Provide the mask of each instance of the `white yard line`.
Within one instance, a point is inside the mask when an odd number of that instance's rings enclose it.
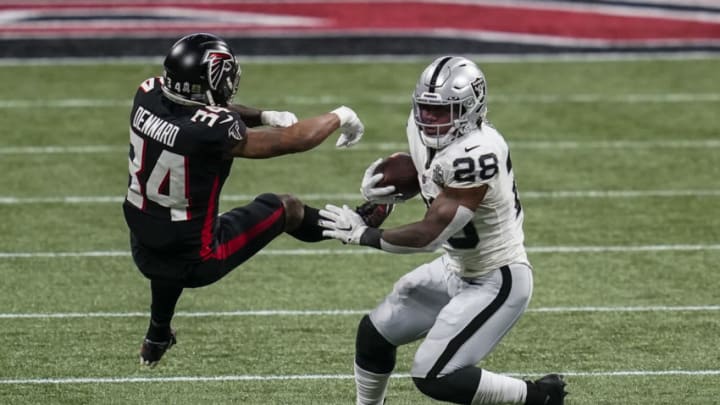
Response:
[[[624,245],[612,246],[531,246],[525,249],[530,253],[554,253],[558,254],[565,253],[616,253],[686,251],[711,251],[720,250],[720,244],[673,244],[669,245],[646,245],[630,246]],[[84,251],[82,252],[0,252],[0,259],[45,258],[106,257],[130,257],[130,251]],[[257,255],[268,256],[305,256],[328,255],[365,255],[388,254],[380,250],[360,248],[356,249],[271,249],[261,250]]]
[[[720,147],[720,137],[716,139],[680,140],[633,140],[599,141],[563,140],[547,141],[513,141],[509,142],[511,149],[532,150],[539,150],[596,149],[646,149],[657,148],[680,149],[703,149]],[[35,155],[58,154],[87,154],[110,153],[126,154],[128,150],[128,145],[48,145],[44,146],[0,146],[0,155]],[[350,151],[400,151],[407,150],[407,144],[400,142],[365,142],[354,146]]]
[[[570,103],[576,104],[601,103],[626,103],[630,104],[643,103],[711,103],[720,102],[720,93],[652,93],[646,94],[548,94],[541,95],[523,94],[496,94],[489,96],[490,103],[520,103],[543,104]],[[128,108],[132,106],[131,99],[80,99],[12,99],[0,100],[0,109],[71,108]],[[380,96],[376,98],[351,98],[328,95],[320,96],[290,96],[277,97],[264,100],[264,104],[314,105],[325,104],[339,104],[348,103],[352,105],[379,101],[383,104],[412,105],[409,96]]]
[[[31,146],[9,147],[0,147],[0,155],[34,155],[57,154],[84,154],[107,153],[128,153],[128,145],[77,145],[75,146],[49,145],[47,146]]]
[[[349,309],[307,310],[290,310],[281,309],[277,310],[258,310],[222,311],[176,312],[175,317],[199,318],[216,317],[257,317],[290,316],[298,317],[311,316],[354,316],[366,314],[370,309],[353,310]],[[715,312],[720,311],[720,305],[672,306],[661,306],[610,306],[600,307],[596,306],[576,307],[550,307],[528,308],[527,313],[625,313],[648,312]],[[77,319],[100,318],[144,318],[150,315],[144,312],[69,312],[65,313],[0,313],[0,319]]]
[[[569,190],[549,191],[521,191],[521,199],[554,199],[577,198],[646,198],[703,197],[720,197],[720,189],[691,189],[687,190],[587,190],[573,191]],[[46,197],[30,197],[0,196],[0,205],[51,204],[121,204],[125,197],[119,196],[68,196]],[[361,195],[352,193],[316,193],[312,194],[297,194],[302,201],[319,201],[328,202],[341,200],[346,201],[361,200]],[[253,194],[229,194],[221,196],[221,201],[232,202],[249,202],[257,196]]]
[[[237,382],[303,380],[352,380],[355,376],[348,374],[299,374],[297,375],[231,375],[209,376],[179,376],[157,377],[83,377],[7,379],[0,379],[0,385],[64,384],[108,384],[174,382]],[[720,375],[720,370],[608,370],[606,371],[564,371],[559,373],[567,377],[635,377],[696,376],[715,376]],[[510,372],[500,372],[505,375],[521,378],[545,374],[542,372],[526,371],[528,372],[508,371]],[[407,373],[394,373],[391,378],[405,379],[412,377]]]

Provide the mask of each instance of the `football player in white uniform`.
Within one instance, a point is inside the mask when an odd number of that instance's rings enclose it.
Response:
[[[370,314],[363,317],[357,331],[355,369],[357,404],[383,404],[388,381],[394,367],[397,346],[424,338],[415,355],[411,373],[418,390],[437,400],[465,404],[521,404],[563,405],[565,393],[562,375],[550,374],[535,381],[525,381],[491,372],[475,365],[488,355],[526,310],[533,288],[532,269],[524,249],[523,212],[514,178],[508,145],[498,131],[487,122],[486,87],[484,74],[471,60],[457,56],[445,56],[435,60],[422,72],[413,95],[413,108],[406,126],[409,148],[418,176],[419,188],[428,208],[423,220],[390,229],[368,227],[352,208],[329,205],[320,212],[324,235],[346,243],[364,245],[394,253],[432,252],[442,247],[444,255],[416,268],[396,282],[392,291]],[[381,205],[403,201],[393,186],[377,187],[382,175],[374,174],[380,159],[367,168],[361,190],[367,200]]]

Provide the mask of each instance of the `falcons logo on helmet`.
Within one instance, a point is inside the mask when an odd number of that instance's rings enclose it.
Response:
[[[234,57],[228,52],[220,50],[207,50],[203,59],[203,63],[207,62],[208,68],[208,80],[212,90],[217,90],[221,80],[225,73],[232,71],[234,63]]]

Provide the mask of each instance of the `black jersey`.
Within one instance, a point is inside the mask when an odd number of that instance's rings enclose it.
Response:
[[[162,78],[150,78],[141,84],[135,96],[130,121],[129,178],[127,195],[123,206],[126,221],[135,238],[144,246],[179,259],[198,260],[208,253],[217,216],[220,192],[229,173],[233,162],[230,150],[245,138],[246,127],[238,113],[222,107],[181,105],[171,101],[162,94]]]

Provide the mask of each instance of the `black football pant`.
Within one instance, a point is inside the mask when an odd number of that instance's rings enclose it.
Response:
[[[131,246],[134,260],[141,272],[151,280],[152,303],[151,308],[151,322],[147,335],[151,340],[164,340],[160,336],[167,336],[176,305],[184,288],[194,288],[208,285],[217,281],[254,255],[283,232],[285,225],[285,215],[283,203],[275,194],[263,194],[246,206],[236,208],[219,216],[213,234],[212,244],[206,251],[202,261],[191,263],[174,261],[165,256],[157,255],[140,245],[131,234]]]
[[[209,285],[219,280],[258,252],[283,232],[285,225],[285,211],[281,200],[274,194],[262,194],[248,205],[233,209],[219,216],[216,222],[214,230],[208,230],[211,234],[211,242],[202,252],[202,259],[192,262],[175,260],[166,253],[156,253],[139,244],[136,238],[131,235],[131,243],[133,258],[140,271],[151,280],[162,281],[164,285],[172,285],[193,288]]]

